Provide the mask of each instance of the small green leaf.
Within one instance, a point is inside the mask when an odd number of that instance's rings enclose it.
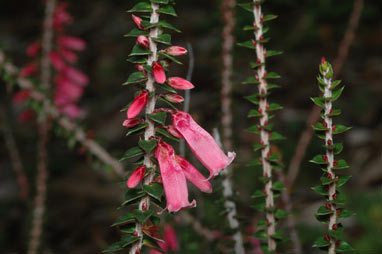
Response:
[[[263,22],[265,22],[273,20],[277,18],[278,16],[277,15],[269,14],[267,15],[265,15],[262,21]]]
[[[270,72],[264,77],[267,79],[277,79],[282,77],[278,74],[274,72]]]
[[[276,233],[271,236],[273,239],[280,241],[284,239],[285,238],[281,230],[277,230]]]
[[[126,135],[127,136],[128,136],[138,131],[145,129],[148,125],[148,123],[144,123],[140,125],[138,125],[138,126],[131,129],[130,129]]]
[[[151,12],[153,11],[150,3],[146,2],[140,2],[138,3],[130,10],[127,12]]]
[[[151,55],[152,53],[151,51],[137,44],[136,43],[132,50],[131,54],[128,56],[140,56]]]
[[[162,4],[168,4],[169,2],[169,0],[149,0],[153,3]]]
[[[248,40],[248,41],[237,43],[238,46],[252,49],[256,49],[256,48],[253,44],[252,40]]]
[[[331,99],[332,101],[336,101],[340,96],[342,93],[344,89],[344,87],[341,88],[332,92],[332,96]]]
[[[286,188],[284,184],[280,182],[277,181],[273,183],[272,188],[273,190],[280,191]]]
[[[253,95],[252,95],[244,97],[246,99],[250,102],[256,105],[259,105],[259,101],[257,95],[257,94]]]
[[[280,134],[276,132],[272,132],[271,134],[270,141],[284,140],[286,138]]]
[[[268,50],[266,52],[266,57],[269,57],[279,55],[283,53],[282,51]]]
[[[144,224],[154,213],[155,212],[151,210],[145,211],[143,211],[136,209],[133,212],[134,216],[138,222]]]
[[[268,106],[270,107],[266,110],[269,112],[270,111],[274,111],[283,109],[284,108],[280,105],[275,103],[272,103]]]
[[[268,83],[268,90],[270,90],[276,88],[280,88],[280,86],[276,84],[270,83]]]
[[[333,81],[331,84],[330,90],[331,89],[332,90],[336,88],[340,83],[341,85],[341,80],[335,80],[337,81]]]
[[[153,23],[153,24],[147,21],[144,20],[143,19],[141,24],[147,29],[149,29],[155,27],[165,28],[176,31],[177,32],[181,32],[181,31],[167,22],[162,20],[157,23]]]
[[[317,239],[315,241],[312,247],[319,248],[327,247],[330,246],[330,242],[325,240],[324,237],[320,236],[322,237],[320,237]]]
[[[254,237],[264,241],[268,240],[267,239],[267,232],[263,230],[261,230],[257,232],[253,235]]]
[[[337,252],[341,252],[354,251],[354,249],[346,242],[342,240],[341,239],[340,244],[337,248],[336,246],[336,250]]]
[[[158,12],[160,13],[169,15],[174,16],[176,17],[177,15],[173,6],[169,5],[165,6],[164,6],[160,8],[159,8]]]
[[[128,58],[127,61],[135,64],[145,64],[147,61],[147,57],[137,56],[132,56]]]
[[[328,185],[333,183],[335,180],[336,179],[331,178],[333,179],[329,179],[327,176],[327,174],[324,174],[320,179],[322,184],[324,185]]]
[[[167,113],[165,112],[159,112],[152,114],[148,114],[147,117],[156,122],[162,125],[166,125],[165,124],[167,117]]]
[[[248,116],[249,118],[254,117],[262,117],[262,114],[257,111],[259,110],[253,109],[248,113]]]
[[[171,35],[169,34],[162,34],[160,35],[156,38],[151,38],[155,41],[159,43],[162,43],[167,45],[171,45]]]
[[[160,128],[158,128],[157,130],[156,128],[156,133],[158,133],[168,138],[177,142],[179,142],[179,139],[173,136],[164,129]]]
[[[117,219],[112,226],[119,226],[127,224],[132,223],[135,221],[135,217],[134,214],[130,213],[127,213],[123,215],[117,218]]]
[[[320,122],[316,123],[314,126],[313,124],[313,129],[316,131],[325,131],[330,130],[326,127],[324,127],[323,123]]]
[[[242,3],[238,4],[238,6],[251,13],[253,13],[253,3]]]
[[[144,151],[140,148],[137,146],[130,148],[123,156],[120,160],[121,161],[123,161],[127,159],[142,155],[144,154]]]
[[[123,242],[123,247],[125,248],[135,242],[139,240],[141,238],[137,237],[136,237],[131,234],[126,234],[122,236],[121,242]]]
[[[174,57],[167,54],[163,52],[159,52],[158,54],[172,61],[173,62],[177,63],[178,64],[182,65],[182,62],[181,62]]]
[[[312,187],[312,191],[313,190],[319,194],[322,195],[328,195],[328,191],[327,190],[324,186],[320,185],[318,186]]]
[[[150,153],[157,145],[157,141],[153,139],[154,140],[140,140],[138,143],[138,144],[146,153]]]
[[[257,151],[262,149],[266,147],[265,145],[262,145],[258,143],[255,143],[253,146],[254,151]]]
[[[321,97],[314,97],[310,99],[317,105],[317,106],[321,108],[325,108],[325,99]]]
[[[337,126],[336,124],[335,131],[334,129],[333,134],[339,134],[347,131],[351,129],[351,127],[347,127],[343,125],[339,124]]]
[[[126,192],[125,196],[125,200],[122,204],[122,206],[124,206],[144,196],[145,194],[141,190],[137,189],[130,189]]]
[[[348,182],[350,180],[351,176],[338,176],[338,181],[336,185],[337,185],[337,189],[338,188],[342,186]]]
[[[135,72],[133,73],[129,76],[127,80],[123,85],[128,85],[136,83],[140,83],[146,80],[148,78],[141,72]]]
[[[123,242],[121,240],[120,242],[116,242],[112,244],[109,246],[108,247],[108,248],[102,251],[103,253],[114,252],[119,251],[125,249],[121,246],[123,246]]]
[[[340,206],[345,205],[346,199],[345,195],[339,192],[337,194],[337,198],[338,199],[329,201],[332,203]]]
[[[333,211],[331,210],[329,210],[325,207],[327,206],[321,206],[318,210],[316,214],[318,216],[328,215],[333,214]]]
[[[354,214],[357,214],[352,211],[345,209],[341,209],[341,213],[338,215],[336,216],[339,218],[346,218],[356,215]]]
[[[144,185],[143,187],[145,192],[152,197],[158,200],[158,201],[162,201],[161,200],[163,193],[163,187],[162,185],[157,183],[153,183],[152,185]]]
[[[333,169],[337,169],[336,170],[349,168],[349,166],[345,160],[341,159],[340,161],[339,159],[336,166],[333,166]]]
[[[257,78],[253,77],[249,77],[249,78],[242,82],[241,83],[245,85],[252,84],[257,85],[261,83],[255,79]]]
[[[267,156],[266,160],[274,163],[280,163],[280,155],[277,153],[273,153],[268,157]]]
[[[289,213],[281,209],[277,209],[275,213],[275,217],[278,219],[283,219],[288,217],[289,215]]]
[[[159,87],[168,92],[173,93],[177,93],[177,91],[167,84],[163,83],[165,84],[157,84],[157,87]]]
[[[143,245],[151,249],[154,249],[161,253],[163,253],[163,251],[159,244],[154,240],[147,237],[144,237],[143,241],[142,242]]]
[[[324,161],[323,155],[317,155],[311,160],[309,161],[316,164],[328,164],[328,163],[325,159]]]
[[[170,107],[175,110],[177,110],[179,109],[170,102],[169,101],[162,97],[158,97],[157,100],[160,101],[164,102],[165,103]]]
[[[253,193],[252,198],[261,198],[266,196],[266,194],[264,194],[264,192],[260,190],[256,190],[254,194]]]
[[[150,35],[146,32],[146,31],[138,29],[139,28],[133,28],[130,32],[123,36],[126,37],[137,37],[141,35],[148,36]]]

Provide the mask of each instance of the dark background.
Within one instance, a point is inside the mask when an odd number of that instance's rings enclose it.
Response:
[[[348,206],[358,214],[344,222],[348,240],[360,254],[382,253],[382,188],[382,32],[380,0],[366,1],[350,53],[339,76],[346,88],[337,104],[344,112],[337,122],[353,127],[352,131],[339,137],[345,144],[343,156],[352,167],[347,172],[354,176],[345,188],[348,198]],[[266,2],[264,12],[280,15],[279,19],[271,23],[269,34],[272,39],[266,48],[285,51],[283,55],[271,59],[267,69],[278,73],[283,77],[277,82],[283,87],[273,93],[270,100],[286,107],[275,118],[276,129],[288,138],[280,146],[286,166],[294,153],[299,136],[304,129],[306,119],[313,105],[309,98],[318,95],[316,80],[321,56],[333,61],[348,24],[348,20],[353,8],[353,1],[308,0],[300,1],[275,0]],[[81,147],[68,148],[68,141],[52,131],[49,145],[49,168],[50,176],[43,242],[45,253],[98,253],[119,237],[117,230],[108,226],[122,213],[117,210],[125,190],[124,184],[116,180],[107,180],[102,173],[104,166],[96,159],[82,152]],[[136,137],[125,137],[125,129],[121,126],[125,114],[118,111],[132,100],[135,90],[120,86],[134,69],[133,65],[125,61],[134,43],[134,39],[127,39],[122,36],[134,27],[127,11],[136,1],[117,1],[81,0],[72,2],[69,9],[76,20],[67,33],[85,38],[89,46],[80,56],[78,67],[89,75],[91,81],[80,104],[86,111],[86,116],[80,123],[110,152],[118,158],[136,142]],[[219,1],[194,0],[190,1],[177,1],[176,9],[179,17],[167,19],[183,32],[173,35],[173,44],[183,46],[191,42],[195,55],[195,67],[190,111],[200,124],[209,131],[220,126],[220,75],[221,63],[220,50],[222,26]],[[254,122],[246,117],[251,105],[242,97],[256,91],[254,87],[239,84],[251,74],[249,63],[256,58],[253,51],[235,46],[234,59],[234,142],[238,156],[235,162],[235,182],[238,193],[239,215],[248,223],[262,216],[248,206],[256,202],[249,197],[260,186],[257,180],[261,170],[245,166],[254,155],[251,148],[258,138],[244,130]],[[24,253],[27,245],[32,198],[27,202],[18,199],[15,175],[1,135],[0,140],[0,253]],[[41,25],[43,17],[43,7],[40,1],[12,1],[0,0],[0,43],[18,66],[26,65],[25,47],[41,36]],[[321,151],[319,139],[313,138],[292,193],[294,208],[301,240],[304,246],[304,253],[319,253],[310,247],[315,238],[325,229],[312,216],[323,200],[309,188],[319,183],[320,169],[306,161]],[[31,196],[34,192],[36,133],[32,124],[19,124],[16,119],[20,108],[12,108],[9,122],[16,138],[31,187]],[[214,230],[223,230],[226,223],[223,215],[217,216],[223,209],[220,203],[214,202],[221,198],[220,179],[213,180],[216,192],[210,196],[195,192],[199,207],[190,211],[205,226]],[[181,233],[182,253],[221,253],[214,245],[207,242],[186,225],[179,225],[175,228]],[[238,42],[253,38],[252,32],[243,32],[241,27],[252,23],[253,16],[237,7],[237,27],[235,33]],[[186,77],[188,57],[181,57],[184,65],[171,67],[171,75]],[[10,108],[9,97],[1,85],[1,107]],[[288,244],[284,244],[282,253],[290,253]]]

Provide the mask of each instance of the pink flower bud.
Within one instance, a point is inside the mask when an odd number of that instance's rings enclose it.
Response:
[[[49,56],[50,58],[50,60],[52,64],[57,71],[62,71],[66,66],[66,65],[62,60],[58,53],[54,52],[50,52]]]
[[[183,90],[188,90],[194,88],[194,85],[188,81],[182,78],[178,77],[172,77],[167,79],[167,84],[174,88],[174,89]]]
[[[63,59],[64,59],[68,62],[72,63],[76,63],[78,60],[78,58],[76,54],[70,50],[66,49],[60,49],[59,51],[59,55],[61,55]]]
[[[148,97],[149,94],[147,90],[145,90],[142,92],[137,96],[135,98],[129,108],[127,112],[127,118],[130,119],[134,118],[143,110],[147,103]]]
[[[20,76],[25,77],[33,75],[37,73],[37,65],[35,63],[31,63],[21,69],[20,72]]]
[[[326,62],[326,58],[324,57],[322,57],[321,60],[321,64],[324,64]]]
[[[133,188],[135,187],[141,182],[145,175],[146,169],[146,167],[142,165],[135,169],[128,179],[126,184],[128,188]]]
[[[187,50],[185,48],[178,46],[172,46],[168,48],[165,51],[166,54],[173,56],[179,56],[187,54]]]
[[[149,41],[147,37],[143,35],[141,35],[137,37],[136,43],[141,46],[147,48],[149,48]]]
[[[39,41],[32,44],[30,44],[27,48],[26,52],[28,57],[35,57],[40,51],[41,45],[40,47],[40,42]]]
[[[132,15],[132,18],[134,22],[139,29],[144,30],[144,28],[142,24],[141,25],[142,20],[141,18],[134,15]]]
[[[166,81],[166,75],[164,70],[161,64],[157,62],[154,62],[152,68],[153,74],[155,79],[157,83],[162,84]]]
[[[180,103],[184,101],[184,98],[181,96],[177,94],[173,94],[175,93],[172,94],[168,94],[164,95],[164,98],[169,101],[173,103]]]
[[[75,68],[71,67],[67,67],[66,69],[65,67],[65,73],[70,80],[77,84],[81,86],[85,86],[89,83],[89,79],[87,75],[80,71]]]
[[[135,66],[138,71],[144,73],[146,76],[146,71],[143,65],[144,64],[136,64]]]
[[[77,37],[69,36],[62,36],[58,38],[58,43],[60,47],[66,48],[79,51],[84,50],[86,47],[86,42],[82,39]]]
[[[135,127],[137,125],[141,123],[141,119],[137,118],[131,118],[133,119],[128,119],[123,122],[123,126],[129,128]]]

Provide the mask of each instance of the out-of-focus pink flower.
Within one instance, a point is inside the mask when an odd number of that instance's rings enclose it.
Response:
[[[132,18],[134,22],[139,29],[143,30],[144,28],[141,23],[142,21],[143,20],[139,17],[134,15],[132,15]]]
[[[31,109],[29,109],[21,113],[20,114],[18,117],[18,121],[21,123],[25,123],[32,120],[35,116],[35,112]]]
[[[152,68],[154,77],[157,83],[162,84],[166,81],[166,75],[164,69],[160,63],[158,62],[154,62]]]
[[[26,52],[28,57],[35,57],[40,51],[41,46],[39,41],[35,42],[31,44],[27,47]]]
[[[78,118],[82,113],[82,111],[80,107],[79,107],[75,104],[69,104],[59,107],[60,112],[68,116],[69,118],[74,119]]]
[[[18,92],[13,96],[13,102],[16,104],[20,104],[27,100],[29,98],[30,94],[31,93],[27,90],[22,90]]]
[[[66,65],[63,61],[60,56],[57,52],[50,52],[49,56],[52,64],[57,71],[62,71],[65,67],[66,69]]]
[[[188,200],[188,192],[186,180],[183,170],[176,159],[174,149],[168,144],[162,141],[160,141],[157,146],[155,153],[155,156],[159,163],[163,185],[164,187],[167,204],[166,209],[170,212],[176,212],[182,209],[196,206],[196,202],[195,200],[190,203]]]
[[[62,30],[64,25],[73,23],[73,19],[71,15],[67,12],[68,4],[67,2],[61,2],[56,8],[53,15],[53,28],[58,31],[60,31]]]
[[[82,39],[77,37],[69,36],[62,36],[58,38],[58,45],[61,47],[69,49],[74,50],[80,51],[85,49],[86,47],[86,42]]]
[[[124,120],[123,125],[124,127],[131,128],[141,123],[142,121],[141,119],[137,118],[134,118],[130,119]]]
[[[177,94],[166,94],[165,93],[164,98],[167,100],[173,103],[182,103],[184,100],[185,99],[181,96]]]
[[[187,54],[187,50],[185,48],[178,46],[172,46],[164,50],[165,53],[172,56],[179,56]]]
[[[168,224],[165,226],[164,233],[164,242],[160,242],[160,241],[157,242],[165,253],[166,253],[169,251],[178,251],[179,249],[177,236],[176,232],[173,227]],[[153,249],[152,249],[150,253],[151,254],[161,254],[163,253]]]
[[[143,90],[139,95],[137,95],[129,107],[127,111],[127,118],[129,119],[134,118],[143,110],[147,103],[148,97],[149,94],[147,90]]]
[[[183,170],[184,173],[187,180],[189,181],[203,192],[210,193],[212,192],[212,186],[204,176],[192,165],[184,158],[178,155],[176,155],[176,159],[179,164]]]
[[[64,70],[66,76],[72,81],[77,84],[81,86],[85,86],[89,83],[89,79],[87,75],[80,71],[72,67],[67,66]]]
[[[126,183],[127,187],[130,188],[134,188],[141,182],[145,175],[146,171],[146,167],[143,165],[135,169],[128,179]]]
[[[82,96],[83,92],[83,87],[74,84],[67,79],[63,76],[60,76],[55,79],[56,83],[55,96],[55,103],[59,105],[62,105],[75,102],[76,101]]]
[[[183,138],[183,136],[171,125],[169,126],[164,126],[164,127],[167,131],[168,132],[175,137],[179,138]]]
[[[194,85],[190,82],[182,78],[178,77],[172,77],[167,79],[167,84],[174,88],[174,89],[183,90],[188,90],[194,88]]]
[[[141,46],[147,48],[149,48],[150,44],[149,43],[149,39],[145,36],[143,35],[141,35],[137,37],[136,43]]]
[[[76,63],[78,61],[78,57],[75,53],[68,49],[62,48],[59,51],[59,55],[61,55],[63,59],[64,59],[68,62],[72,63]]]
[[[20,76],[25,77],[33,75],[37,73],[37,67],[36,63],[31,63],[27,65],[20,70]]]
[[[228,166],[232,162],[235,157],[235,152],[229,152],[227,157],[211,135],[200,126],[192,119],[191,115],[185,112],[181,111],[175,111],[172,115],[172,119],[173,125],[181,134],[185,139],[191,149],[196,156],[206,168],[210,171],[210,175],[208,179],[219,174],[219,172]]]

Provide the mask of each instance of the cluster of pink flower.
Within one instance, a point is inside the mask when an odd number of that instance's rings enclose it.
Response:
[[[56,72],[54,79],[54,102],[62,113],[73,119],[77,118],[81,115],[82,111],[76,104],[83,94],[84,88],[89,82],[87,75],[70,65],[77,63],[78,59],[76,52],[84,50],[87,44],[80,38],[65,35],[64,30],[65,26],[71,24],[73,20],[69,13],[67,11],[68,3],[64,2],[58,5],[54,11],[52,28],[55,33],[55,49],[49,52],[49,59]],[[38,62],[35,60],[20,70],[20,75],[24,77],[37,75],[39,67]],[[32,57],[33,58],[39,56],[41,49],[41,40],[29,45],[26,51],[28,57]],[[30,97],[28,91],[21,91],[15,95],[14,100],[17,103],[21,103]],[[31,114],[30,109],[22,114],[20,119],[25,120],[26,116]]]
[[[219,172],[229,165],[235,157],[235,153],[231,152],[226,155],[225,154],[210,134],[206,131],[193,120],[190,114],[182,111],[160,108],[153,112],[166,112],[170,114],[172,118],[172,125],[157,127],[166,129],[170,134],[178,138],[184,138],[193,152],[200,161],[210,171],[210,175],[207,179],[192,165],[184,158],[176,154],[172,146],[165,142],[158,136],[150,137],[158,141],[155,152],[155,156],[159,164],[161,176],[161,181],[164,187],[167,204],[165,210],[171,212],[175,212],[185,208],[196,206],[196,201],[189,202],[188,195],[187,180],[204,192],[208,193],[212,191],[212,186],[208,180],[219,174]],[[152,63],[151,71],[156,83],[161,85],[165,83],[174,89],[179,90],[186,90],[191,89],[195,86],[185,79],[178,77],[166,77],[166,73],[161,62],[157,61]],[[132,102],[127,111],[127,120],[124,121],[123,126],[131,128],[145,121],[138,117],[148,102],[150,94],[148,90],[142,89]],[[145,166],[140,166],[134,170],[127,182],[128,188],[134,188],[141,182],[145,175],[146,170]],[[186,54],[187,50],[179,46],[171,46],[160,51],[171,56],[180,56]],[[183,97],[175,93],[168,93],[155,96],[162,97],[173,103],[179,103],[183,102]],[[137,37],[136,44],[144,48],[150,48],[149,40],[144,34]],[[133,15],[133,20],[139,29],[144,30],[142,23],[142,19]],[[137,64],[135,67],[147,77],[148,73],[142,64]]]

